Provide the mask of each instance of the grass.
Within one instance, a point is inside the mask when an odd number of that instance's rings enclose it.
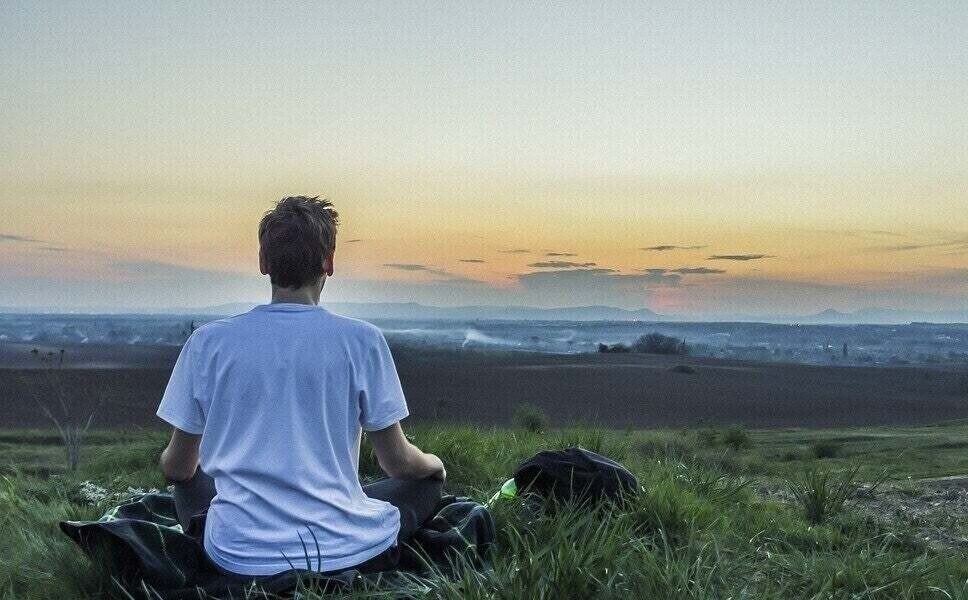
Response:
[[[819,440],[811,445],[810,451],[815,458],[820,459],[835,458],[841,449],[841,444],[839,443],[823,440]]]
[[[849,500],[855,496],[860,488],[860,483],[857,479],[859,468],[855,468],[838,473],[819,468],[812,469],[803,474],[790,479],[788,483],[791,494],[803,509],[805,518],[812,524],[824,523],[830,517],[842,514]]]
[[[459,566],[455,574],[429,573],[396,581],[392,589],[362,589],[355,597],[393,597],[393,593],[429,598],[673,598],[967,598],[968,562],[964,549],[937,550],[922,542],[909,522],[878,519],[847,501],[857,482],[877,480],[886,469],[894,481],[968,473],[968,460],[962,444],[968,437],[968,424],[938,427],[891,429],[748,431],[744,430],[610,431],[595,429],[545,430],[481,430],[457,427],[420,427],[411,432],[416,444],[442,456],[448,466],[450,490],[484,500],[506,479],[518,462],[544,448],[580,445],[615,458],[635,471],[643,491],[623,509],[565,507],[554,512],[535,512],[511,500],[494,508],[500,537],[490,570],[479,571]],[[58,520],[97,518],[114,500],[87,501],[78,492],[86,479],[113,491],[164,486],[155,464],[166,437],[158,432],[92,432],[77,473],[62,471],[63,454],[48,431],[0,431],[0,528],[0,598],[76,598],[119,594],[56,527]],[[835,457],[818,460],[809,449],[822,440],[840,445]],[[789,478],[798,481],[804,494],[763,495],[761,487],[783,488]],[[365,444],[360,468],[365,479],[380,475]],[[958,535],[968,535],[965,523],[946,523]],[[821,519],[807,512],[811,503],[821,506]]]

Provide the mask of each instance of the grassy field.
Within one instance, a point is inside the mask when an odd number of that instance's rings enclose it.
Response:
[[[454,578],[435,574],[397,584],[416,597],[452,598],[968,598],[968,491],[962,481],[941,478],[968,474],[968,423],[906,429],[782,430],[703,429],[650,431],[480,429],[423,426],[412,432],[417,444],[440,455],[448,465],[450,490],[484,500],[510,475],[516,463],[541,449],[579,445],[617,459],[634,470],[644,491],[625,509],[569,510],[534,515],[512,500],[495,508],[500,540],[491,570],[479,573],[468,569]],[[155,465],[165,437],[157,432],[101,431],[90,434],[79,471],[63,473],[63,453],[51,431],[0,431],[0,557],[0,596],[7,598],[62,598],[119,595],[56,526],[58,520],[96,518],[118,500],[86,498],[81,488],[86,480],[117,494],[164,486]],[[857,482],[885,481],[873,491],[848,481],[843,507],[834,493],[852,469]],[[366,449],[360,465],[365,479],[378,476],[375,462]],[[362,590],[357,596],[390,597],[390,590]],[[522,419],[522,424],[539,429],[540,419]],[[823,515],[805,509],[819,504]]]

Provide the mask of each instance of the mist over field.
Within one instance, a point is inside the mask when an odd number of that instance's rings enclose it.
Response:
[[[436,319],[372,319],[391,342],[399,346],[443,350],[477,350],[522,351],[567,354],[598,352],[599,345],[630,345],[646,333],[661,333],[684,341],[691,356],[828,365],[931,365],[968,366],[968,324],[920,323],[880,325],[858,324],[824,324],[733,322],[682,322],[631,320],[606,320],[584,321],[566,319],[580,311],[563,309],[559,312],[539,311],[540,315],[554,320],[440,318]],[[48,351],[73,346],[118,346],[113,364],[124,365],[124,346],[180,346],[195,327],[220,317],[212,315],[141,315],[137,314],[91,315],[26,314],[0,314],[0,366],[29,366],[36,359],[28,353],[36,347]],[[74,353],[67,360],[79,360]]]

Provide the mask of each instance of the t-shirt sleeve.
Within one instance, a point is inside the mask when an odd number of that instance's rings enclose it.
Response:
[[[196,358],[194,335],[186,341],[179,355],[156,414],[162,419],[176,428],[191,434],[201,434],[204,428],[205,420],[197,392],[198,387],[197,380],[200,367]]]
[[[367,360],[360,367],[362,371],[359,397],[361,426],[366,431],[377,431],[386,428],[403,419],[409,415],[405,398],[390,350],[383,334],[376,329],[375,338],[371,343],[366,354]]]

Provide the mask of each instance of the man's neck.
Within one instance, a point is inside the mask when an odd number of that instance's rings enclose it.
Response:
[[[294,289],[273,287],[271,303],[290,303],[312,305],[318,305],[320,294],[320,290],[314,285]]]

